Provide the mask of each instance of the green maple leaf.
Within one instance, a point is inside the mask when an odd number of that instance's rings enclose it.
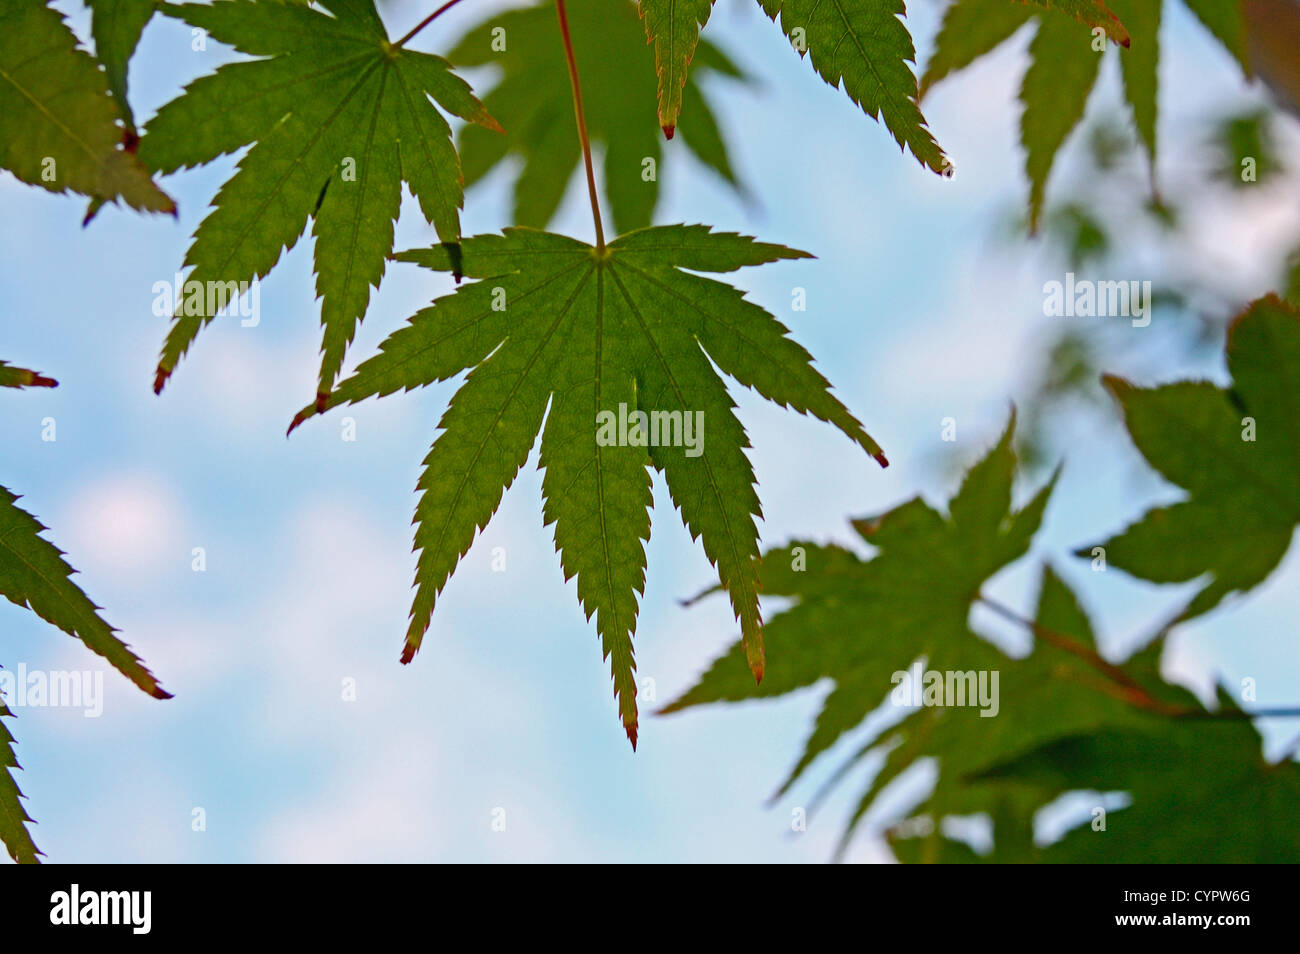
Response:
[[[157,698],[171,698],[138,657],[114,634],[115,630],[98,615],[98,608],[69,578],[74,571],[63,559],[63,552],[39,535],[47,529],[35,518],[17,506],[18,497],[0,486],[0,593],[15,604],[29,608],[39,616],[85,644],[145,692]]]
[[[3,720],[14,716],[0,697],[0,840],[14,861],[21,864],[37,864],[42,853],[35,845],[27,826],[35,823],[23,806],[24,796],[13,774],[21,768],[13,750],[15,740]]]
[[[690,66],[699,40],[699,34],[711,14],[713,0],[638,0],[648,40],[654,47],[656,68],[658,76],[658,117],[666,135],[672,137],[682,105],[682,97]]]
[[[1126,47],[1130,46],[1130,33],[1125,25],[1127,21],[1111,8],[1120,6],[1113,0],[1042,0],[1014,0],[1014,2],[1059,11],[1090,27],[1103,29],[1109,38],[1119,45]]]
[[[1165,719],[1148,731],[1114,730],[1058,739],[986,771],[984,778],[1037,791],[1039,808],[1068,791],[1126,792],[1133,804],[1108,812],[1104,831],[1085,823],[1071,829],[1062,839],[1035,853],[1031,860],[1056,863],[1294,863],[1300,860],[1300,826],[1296,821],[1296,805],[1300,803],[1300,766],[1291,760],[1271,765],[1263,759],[1260,735],[1248,720],[1239,718]],[[1229,695],[1221,690],[1219,715],[1232,714],[1236,708]]]
[[[852,101],[872,117],[882,121],[899,144],[932,170],[945,174],[951,166],[929,129],[918,105],[918,85],[911,65],[915,60],[915,48],[903,20],[904,0],[757,0],[764,12],[774,21],[780,16],[780,25],[801,57],[807,55],[813,68],[830,85],[843,88]]]
[[[495,64],[501,67],[502,79],[485,97],[485,104],[508,131],[503,138],[472,126],[463,129],[458,142],[468,185],[472,185],[514,153],[524,160],[514,186],[513,222],[542,229],[553,219],[581,160],[566,59],[554,7],[550,2],[498,15],[469,30],[447,57],[458,66],[473,67]],[[604,187],[615,228],[622,233],[651,225],[664,158],[660,130],[666,81],[661,77],[656,93],[656,52],[645,42],[650,21],[643,27],[633,0],[570,0],[566,5],[576,57],[582,75],[585,113],[591,141],[604,146]],[[680,112],[680,137],[695,156],[733,187],[740,188],[717,123],[698,82],[709,72],[741,79],[744,75],[715,46],[702,41],[692,49],[694,69],[688,79],[682,65],[682,84],[673,98]]]
[[[1105,4],[1079,0],[954,0],[947,10],[920,87],[924,93],[940,80],[997,48],[1031,20],[1038,23],[1020,93],[1022,104],[1021,141],[1026,153],[1026,173],[1030,181],[1030,228],[1038,229],[1048,181],[1057,154],[1079,124],[1098,75],[1101,53],[1094,48],[1093,28],[1101,27],[1114,42],[1127,48],[1120,53],[1125,99],[1132,112],[1134,123],[1154,171],[1157,148],[1159,36],[1163,0],[1106,0]],[[1227,0],[1183,0],[1249,72],[1244,53],[1244,28],[1238,3]]]
[[[146,25],[158,8],[159,0],[86,0],[91,12],[91,33],[94,40],[96,57],[103,66],[110,92],[116,102],[124,124],[124,140],[133,150],[138,140],[138,133],[128,97],[128,66]],[[98,213],[104,203],[103,199],[93,198],[82,224],[88,224]]]
[[[160,699],[171,698],[137,656],[114,633],[114,629],[99,615],[97,606],[69,579],[74,570],[64,561],[62,551],[40,536],[47,528],[16,504],[18,497],[0,485],[0,595],[19,606],[27,608],[80,641],[102,657],[148,694]],[[13,858],[20,862],[35,862],[39,853],[24,825],[31,822],[20,801],[22,795],[11,773],[19,767],[12,750],[13,735],[0,723],[0,838]],[[1,698],[0,716],[12,716]]]
[[[1083,117],[1087,102],[1098,75],[1102,56],[1094,47],[1091,33],[1065,17],[1045,13],[1030,46],[1030,64],[1023,77],[1020,94],[1022,104],[1021,139],[1025,154],[1026,173],[1030,181],[1029,222],[1031,231],[1036,231],[1044,204],[1047,182],[1057,154]]]
[[[114,635],[115,631],[99,614],[99,609],[70,578],[75,571],[64,561],[62,551],[40,535],[48,528],[17,505],[18,497],[0,485],[0,595],[17,605],[26,608],[80,641],[102,657],[145,692],[161,700],[171,697],[128,646]],[[13,859],[20,863],[36,863],[40,854],[25,826],[33,822],[21,804],[24,797],[12,775],[20,767],[12,749],[15,739],[0,720],[0,839]],[[55,387],[57,382],[41,374],[0,360],[0,388]],[[0,692],[0,719],[14,717]]]
[[[938,777],[930,795],[912,810],[915,817],[933,819],[987,813],[994,823],[994,853],[986,858],[949,859],[1014,863],[1035,860],[1032,817],[1042,804],[1042,791],[1006,782],[988,773],[996,767],[1066,737],[1112,731],[1153,730],[1162,728],[1173,712],[1191,711],[1197,704],[1186,692],[1163,681],[1158,671],[1163,642],[1155,641],[1120,666],[1101,658],[1090,619],[1064,581],[1049,567],[1044,570],[1033,627],[1036,639],[1028,656],[990,659],[987,648],[944,663],[965,671],[988,665],[1000,672],[997,716],[985,719],[976,708],[924,708],[907,717],[878,748],[886,754],[884,764],[859,802],[851,828],[890,781],[925,757],[937,759]],[[922,849],[911,839],[890,839],[903,860],[942,860],[934,856],[935,838]],[[942,826],[934,824],[930,833],[937,837]]]
[[[129,63],[145,27],[159,6],[158,0],[86,0],[92,12],[91,29],[97,57],[104,67],[110,90],[117,102],[128,129],[134,132],[135,122],[128,98],[127,72]]]
[[[663,472],[673,503],[717,570],[741,625],[747,671],[761,678],[764,660],[756,576],[758,502],[746,435],[725,386],[711,364],[771,400],[831,423],[884,464],[880,449],[839,401],[780,322],[733,287],[691,272],[725,272],[784,259],[807,257],[806,253],[701,226],[675,225],[627,233],[602,250],[560,235],[519,228],[398,255],[398,259],[477,280],[417,314],[323,402],[325,409],[470,373],[440,422],[442,431],[425,460],[416,514],[417,588],[402,661],[409,661],[419,648],[440,591],[528,457],[540,429],[545,523],[552,525],[566,579],[576,576],[579,600],[600,635],[626,732],[636,746],[637,716],[632,640],[646,565],[644,545],[650,534],[651,468]],[[624,441],[607,427],[611,416],[626,419],[636,410],[654,416],[644,422],[658,432],[676,414],[677,427],[656,443],[645,431],[628,428]],[[687,420],[697,425],[695,447],[688,439]],[[292,426],[318,411],[309,405]]]
[[[1159,40],[1163,0],[1111,0],[1114,8],[1131,30],[1133,40],[1119,57],[1125,97],[1132,111],[1135,127],[1147,153],[1152,177],[1154,182],[1157,147]]]
[[[1146,389],[1112,377],[1105,381],[1121,405],[1131,438],[1153,468],[1189,493],[1185,501],[1152,509],[1120,534],[1102,543],[1107,563],[1148,581],[1163,583],[1191,581],[1208,575],[1207,581],[1178,617],[1181,621],[1210,610],[1231,593],[1249,591],[1272,573],[1289,547],[1300,516],[1300,345],[1300,312],[1272,294],[1252,304],[1230,327],[1226,359],[1234,384],[1226,391],[1206,382],[1182,382]],[[1091,546],[1079,549],[1080,556],[1092,556]]]
[[[1184,4],[1220,42],[1238,62],[1247,75],[1252,74],[1247,44],[1247,31],[1242,9],[1242,0],[1183,0]]]
[[[776,795],[784,794],[817,758],[882,704],[894,688],[894,676],[924,656],[930,669],[998,669],[1010,662],[1004,654],[971,632],[967,618],[984,582],[1024,555],[1040,523],[1054,480],[1041,489],[1021,511],[1012,509],[1011,494],[1015,463],[1011,425],[998,444],[968,472],[945,517],[917,497],[876,518],[853,521],[855,528],[879,553],[867,561],[844,549],[802,541],[765,553],[759,571],[761,593],[793,599],[793,605],[769,619],[764,632],[775,661],[757,688],[744,679],[743,655],[738,645],[718,659],[693,687],[663,710],[673,712],[701,704],[783,695],[828,679],[833,682],[803,752]],[[955,732],[979,731],[980,717],[972,728],[968,709],[951,718],[964,720]],[[874,738],[853,760],[861,757],[880,740]],[[876,793],[869,790],[857,818]]]
[[[38,0],[9,0],[0,11],[0,165],[22,181],[61,193],[70,190],[103,201],[121,201],[136,210],[175,213],[174,202],[154,184],[144,163],[123,146],[123,130],[118,124],[119,112],[109,93],[108,81],[94,58],[83,50],[59,13]]]
[[[464,188],[449,126],[430,98],[449,113],[493,129],[497,124],[443,59],[391,43],[371,0],[323,0],[324,12],[291,3],[220,0],[210,5],[163,5],[162,10],[259,59],[228,64],[192,83],[147,124],[138,149],[151,168],[163,173],[203,164],[252,144],[233,175],[222,187],[207,218],[199,226],[184,263],[194,267],[186,280],[211,289],[262,278],[300,237],[311,217],[323,333],[320,392],[329,390],[391,251],[404,181],[443,240],[456,240]],[[197,335],[229,300],[224,294],[180,303],[162,352],[155,387],[159,391]]]

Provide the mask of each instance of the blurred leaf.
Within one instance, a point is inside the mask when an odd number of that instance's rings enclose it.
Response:
[[[1260,735],[1245,719],[1165,719],[1145,731],[1106,731],[1061,738],[986,771],[983,778],[1035,788],[1043,804],[1070,790],[1123,791],[1132,796],[1131,806],[1107,812],[1104,831],[1083,823],[1030,859],[1052,863],[1229,864],[1295,863],[1300,860],[1300,824],[1295,806],[1300,805],[1300,765],[1290,761],[1272,766],[1263,760]],[[1229,697],[1221,692],[1221,705],[1233,709]]]
[[[1238,58],[1264,81],[1280,106],[1295,115],[1300,115],[1300,45],[1295,40],[1300,34],[1300,6],[1292,0],[1239,0],[1240,19],[1235,8],[1229,7],[1223,12],[1231,17],[1225,32],[1239,30],[1242,37]]]
[[[1074,22],[1066,13],[1081,14],[1080,4],[1034,3],[1045,8],[1037,11],[1014,0],[954,0],[946,11],[921,88],[926,89],[948,75],[974,62],[1013,35],[1028,18],[1038,20],[1038,28],[1030,47],[1030,62],[1022,81],[1020,98],[1024,106],[1020,137],[1026,153],[1026,172],[1030,182],[1030,229],[1035,232],[1041,218],[1047,183],[1057,154],[1083,116],[1098,73],[1100,52],[1085,16]],[[1130,48],[1119,52],[1125,95],[1154,173],[1157,146],[1160,0],[1107,0],[1127,28],[1121,43]],[[1187,0],[1215,35],[1228,45],[1238,41],[1239,17],[1234,0]],[[1234,6],[1232,12],[1211,9],[1211,5]]]
[[[1242,0],[1183,0],[1184,3],[1240,64],[1244,72],[1249,76],[1251,69],[1247,46],[1245,24],[1242,13]]]
[[[920,90],[923,96],[930,87],[952,73],[964,68],[1002,44],[1026,24],[1037,19],[1035,13],[1027,4],[998,0],[955,0],[948,6],[935,41],[935,46],[920,83]]]
[[[1126,25],[1128,18],[1123,15],[1127,7],[1123,0],[1048,0],[1015,0],[1015,2],[1026,3],[1061,12],[1090,27],[1103,29],[1108,37],[1117,44],[1127,47],[1130,43],[1130,33]]]
[[[1034,859],[1033,814],[1047,798],[1042,786],[1026,786],[988,773],[992,768],[1061,738],[1119,730],[1161,730],[1173,718],[1160,709],[1186,711],[1199,708],[1194,698],[1184,690],[1164,682],[1158,673],[1163,644],[1158,641],[1144,648],[1121,666],[1108,663],[1099,655],[1091,622],[1073,592],[1051,568],[1045,566],[1034,620],[1035,644],[1029,656],[1001,661],[999,710],[994,718],[984,719],[973,708],[925,708],[900,725],[898,738],[872,788],[877,791],[923,757],[938,758],[939,775],[933,791],[913,812],[938,817],[987,813],[994,821],[994,854],[985,860],[1014,864]],[[1115,863],[1127,860],[1121,855],[1106,859]]]
[[[1026,153],[1026,170],[1031,186],[1029,205],[1030,231],[1037,230],[1042,211],[1047,181],[1058,152],[1082,117],[1100,66],[1101,54],[1093,50],[1091,34],[1065,18],[1044,16],[1030,47],[1030,64],[1023,78],[1020,95],[1024,107],[1021,123],[1021,141]]]
[[[1237,188],[1245,188],[1269,181],[1286,170],[1277,148],[1273,128],[1273,114],[1267,110],[1254,110],[1249,112],[1227,117],[1216,124],[1212,136],[1213,145],[1219,163],[1215,173],[1219,179]]]
[[[465,67],[499,64],[502,79],[485,97],[486,106],[507,130],[504,137],[473,126],[465,128],[458,139],[467,185],[473,185],[513,153],[523,158],[515,184],[513,222],[519,225],[543,229],[554,218],[581,158],[566,60],[553,4],[548,3],[506,12],[473,27],[448,54],[450,61]],[[616,231],[624,232],[650,225],[658,198],[663,159],[654,53],[633,0],[570,0],[566,5],[583,93],[585,115],[592,143],[604,146],[604,187]],[[738,68],[705,40],[694,53],[693,68],[684,81],[678,131],[686,146],[734,188],[737,183],[717,121],[701,92],[700,80],[711,73],[743,78]]]
[[[1156,163],[1157,148],[1159,33],[1163,0],[1111,0],[1115,10],[1129,27],[1132,37],[1131,45],[1119,57],[1126,99],[1133,112],[1134,123],[1148,154],[1153,177]]]
[[[648,40],[654,45],[656,70],[658,77],[658,117],[666,135],[672,137],[682,105],[682,93],[699,38],[699,32],[710,16],[713,0],[640,0],[639,5]]]
[[[1099,220],[1083,205],[1072,203],[1050,213],[1047,220],[1047,230],[1050,237],[1063,248],[1066,260],[1072,269],[1080,269],[1105,258],[1110,250],[1111,242],[1104,223]]]
[[[698,683],[664,709],[667,713],[713,702],[775,697],[830,679],[833,683],[802,754],[778,792],[784,794],[818,756],[887,700],[898,674],[924,656],[928,670],[997,670],[1009,664],[1007,656],[969,631],[968,616],[984,582],[1027,553],[1054,483],[1050,482],[1021,510],[1012,509],[1011,496],[1015,459],[1012,450],[1013,425],[1009,425],[999,443],[967,473],[945,517],[917,497],[877,518],[854,520],[854,528],[880,553],[869,561],[802,541],[765,553],[758,572],[763,594],[792,597],[794,604],[768,621],[764,634],[773,659],[761,686],[747,678],[743,646],[738,644],[714,662]],[[1008,719],[986,720],[973,709],[937,717],[931,709],[907,717],[897,730],[911,737],[912,727],[924,725],[913,738],[919,746],[937,718],[965,721],[970,716],[977,731]],[[899,753],[863,797],[845,839],[900,760],[910,765],[911,757]],[[854,760],[882,740],[872,737]]]
[[[1182,621],[1210,610],[1231,593],[1249,590],[1268,577],[1286,552],[1300,517],[1300,427],[1300,313],[1272,294],[1254,304],[1235,320],[1229,332],[1226,361],[1235,381],[1228,391],[1204,382],[1182,382],[1146,389],[1112,377],[1106,383],[1121,405],[1132,440],[1153,468],[1190,494],[1185,501],[1152,509],[1120,534],[1103,543],[1108,564],[1151,582],[1172,583],[1210,577],[1178,617]],[[1080,556],[1091,555],[1092,546],[1079,549]]]

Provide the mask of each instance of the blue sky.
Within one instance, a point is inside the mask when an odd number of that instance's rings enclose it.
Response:
[[[333,412],[284,439],[287,421],[314,391],[319,334],[308,238],[263,282],[260,326],[218,322],[206,331],[160,398],[149,389],[166,322],[151,313],[153,283],[171,280],[211,196],[234,166],[230,159],[166,179],[181,217],[145,219],[110,207],[83,231],[83,204],[0,178],[0,324],[3,358],[59,378],[59,389],[4,395],[2,479],[53,531],[90,595],[177,697],[156,703],[110,672],[101,719],[65,709],[22,709],[12,723],[38,843],[53,861],[543,860],[804,862],[827,859],[861,779],[855,777],[800,836],[790,834],[790,817],[816,784],[771,809],[763,802],[797,756],[825,686],[780,701],[645,718],[635,755],[618,725],[606,666],[542,525],[535,453],[446,589],[419,657],[407,668],[397,662],[410,603],[412,488],[454,382]],[[933,92],[926,111],[958,174],[944,182],[899,153],[890,136],[802,65],[752,3],[720,2],[707,34],[761,80],[756,87],[709,81],[734,160],[758,201],[742,203],[675,143],[668,144],[658,222],[698,221],[805,248],[818,258],[742,272],[736,281],[786,322],[894,462],[885,473],[834,430],[736,390],[764,503],[766,544],[798,536],[852,543],[847,517],[882,511],[918,491],[942,502],[952,477],[935,466],[942,417],[958,419],[958,453],[971,460],[999,433],[1046,337],[1040,288],[1064,270],[1039,248],[994,239],[1003,219],[1024,197],[1014,104],[1027,36]],[[1066,474],[1036,548],[1079,584],[1113,650],[1178,603],[1184,589],[1147,587],[1113,573],[1094,575],[1068,551],[1178,494],[1145,472],[1111,421],[1072,416],[1060,422]],[[686,610],[678,601],[710,582],[711,569],[657,483],[648,579],[637,636],[639,678],[654,678],[659,701],[674,698],[736,636],[729,610],[717,599]],[[1254,598],[1174,636],[1172,671],[1204,691],[1216,672],[1258,678],[1261,705],[1295,702],[1300,660],[1292,637],[1300,559],[1294,556]],[[1182,10],[1168,17],[1162,67],[1164,159],[1177,172],[1198,119],[1254,95]],[[1195,211],[1198,243],[1244,300],[1266,290],[1300,182],[1292,177],[1250,208],[1210,200]],[[216,45],[191,53],[187,29],[155,19],[132,65],[133,106],[141,119],[232,54]],[[97,660],[74,642],[7,603],[0,607],[5,667],[88,670]],[[450,281],[395,265],[374,298],[347,365],[351,367]],[[463,228],[470,234],[509,225],[508,175],[501,169],[468,195]],[[423,32],[418,48],[438,51],[500,4],[472,0]],[[994,592],[1027,609],[1037,577],[1033,558],[996,581]],[[1184,368],[1146,352],[1135,330],[1131,367],[1223,378],[1219,361]],[[572,189],[554,229],[590,239],[585,190]],[[917,1],[909,21],[925,60],[939,5]],[[408,199],[396,246],[427,244],[432,234]],[[429,5],[403,1],[384,7],[391,30],[403,33]],[[1092,107],[1115,108],[1118,84],[1113,56]],[[889,859],[870,831],[855,841],[850,860]],[[792,288],[807,289],[808,311],[790,312]],[[193,547],[206,549],[207,572],[191,571]],[[1267,727],[1272,750],[1286,743],[1286,726]],[[507,571],[491,570],[493,548],[505,548]],[[207,831],[191,831],[193,808],[205,809]],[[357,441],[342,441],[342,418],[355,419]],[[43,419],[56,420],[57,441],[41,441]],[[342,701],[342,680],[356,680],[357,701]],[[505,831],[492,830],[493,810],[505,809]],[[62,3],[81,29],[80,7]],[[826,761],[853,750],[845,739]]]

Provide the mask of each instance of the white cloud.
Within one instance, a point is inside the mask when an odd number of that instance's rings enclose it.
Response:
[[[56,543],[71,554],[74,565],[99,581],[109,577],[138,579],[175,561],[188,560],[188,551],[180,545],[186,518],[177,492],[157,475],[141,473],[119,473],[92,477],[77,490],[58,518]]]

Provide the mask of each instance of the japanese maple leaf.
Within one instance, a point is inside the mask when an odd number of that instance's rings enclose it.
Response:
[[[110,84],[96,59],[79,47],[78,40],[58,12],[39,0],[10,0],[0,7],[0,165],[24,182],[58,192],[70,190],[92,197],[96,203],[120,201],[140,211],[175,213],[174,203],[152,180],[145,164],[124,145],[119,109],[109,94]]]
[[[1038,24],[1029,48],[1029,65],[1021,82],[1021,143],[1025,152],[1025,170],[1030,182],[1029,225],[1035,231],[1041,219],[1047,184],[1057,155],[1081,120],[1098,76],[1103,51],[1096,41],[1100,30],[1119,46],[1123,89],[1154,174],[1157,145],[1159,35],[1164,0],[953,0],[946,13],[920,86],[922,95],[939,80],[965,67],[1002,44],[1032,20]],[[1241,11],[1236,0],[1182,0],[1249,73]]]
[[[1032,627],[1034,642],[1028,655],[1011,658],[985,642],[926,663],[929,670],[997,672],[996,710],[988,719],[980,708],[938,706],[915,709],[870,745],[885,757],[883,764],[859,799],[840,848],[874,801],[889,784],[923,759],[936,759],[937,777],[932,791],[911,813],[931,820],[987,813],[993,822],[998,861],[1027,861],[1033,852],[1033,818],[1043,801],[1041,793],[982,774],[1001,764],[1067,737],[1088,733],[1161,729],[1173,711],[1192,711],[1197,706],[1184,690],[1165,683],[1158,672],[1164,643],[1159,639],[1118,665],[1101,657],[1090,619],[1067,584],[1049,567],[1045,567]],[[911,845],[895,839],[891,842],[903,858]],[[860,750],[847,764],[857,763],[866,753]]]
[[[555,234],[521,228],[400,254],[398,259],[477,280],[417,314],[322,402],[324,409],[469,373],[439,424],[442,430],[425,460],[416,514],[417,588],[402,661],[413,658],[428,627],[437,596],[527,458],[540,430],[545,524],[551,523],[566,578],[577,576],[577,593],[589,619],[594,613],[627,737],[636,745],[637,713],[632,639],[647,566],[644,545],[650,535],[651,468],[661,471],[689,533],[701,540],[740,621],[748,670],[761,679],[764,663],[756,574],[758,497],[745,433],[723,381],[710,363],[775,402],[830,422],[885,465],[880,448],[839,401],[782,324],[732,286],[698,275],[802,257],[806,253],[701,226],[673,225],[631,232],[601,249]],[[615,438],[605,425],[639,411],[647,423]],[[318,411],[309,405],[292,426]]]
[[[102,657],[145,692],[159,699],[171,698],[148,669],[99,614],[98,608],[70,578],[74,570],[64,561],[62,551],[40,535],[47,528],[17,505],[18,497],[0,485],[0,595],[20,607],[29,608],[39,616],[85,644],[88,648]],[[21,803],[22,794],[11,774],[18,766],[11,747],[14,738],[0,722],[0,840],[16,862],[35,862],[39,853],[24,825],[31,822]],[[0,696],[0,716],[12,716]]]
[[[853,526],[879,553],[867,560],[844,548],[802,541],[765,552],[758,572],[762,594],[791,598],[792,605],[769,620],[765,632],[775,660],[762,684],[756,687],[746,676],[739,644],[715,661],[694,686],[662,711],[671,713],[696,705],[784,695],[828,679],[834,681],[802,753],[777,793],[785,793],[816,759],[884,702],[894,688],[893,676],[924,656],[930,668],[993,669],[1010,660],[971,631],[968,618],[984,582],[1025,554],[1039,526],[1053,483],[1047,484],[1019,511],[1011,507],[1015,459],[1011,444],[1013,428],[1009,425],[1001,440],[966,475],[945,516],[917,497],[878,517],[855,520]]]
[[[496,129],[496,123],[444,60],[391,43],[371,0],[322,0],[323,12],[299,4],[220,0],[210,5],[164,6],[164,12],[207,31],[212,37],[260,59],[228,64],[192,83],[147,124],[139,146],[140,157],[162,174],[203,164],[253,144],[214,200],[214,209],[199,226],[185,260],[197,288],[222,288],[264,277],[313,219],[315,267],[324,333],[319,390],[327,392],[337,376],[346,349],[384,271],[405,181],[443,240],[457,239],[464,188],[449,126],[429,97],[450,114]],[[154,388],[160,390],[199,332],[230,302],[225,296],[186,296],[164,345]]]
[[[160,5],[159,0],[86,0],[91,12],[91,31],[95,42],[96,56],[103,65],[109,88],[120,109],[125,124],[131,135],[135,135],[135,121],[128,97],[128,64],[135,51],[145,27]]]
[[[1252,304],[1230,327],[1226,352],[1234,386],[1225,390],[1206,382],[1181,382],[1145,389],[1113,376],[1105,380],[1122,407],[1131,438],[1152,467],[1188,493],[1185,500],[1151,509],[1123,532],[1099,544],[1109,565],[1151,582],[1170,583],[1206,580],[1178,617],[1182,621],[1212,609],[1231,593],[1249,591],[1272,573],[1290,547],[1300,516],[1300,322],[1300,312],[1272,294]],[[1094,556],[1094,546],[1079,549],[1079,556]]]
[[[1199,863],[1232,864],[1289,863],[1300,861],[1300,828],[1295,807],[1300,798],[1300,767],[1291,757],[1272,765],[1264,758],[1260,733],[1241,713],[1229,692],[1219,689],[1219,710],[1208,713],[1189,692],[1182,695],[1204,718],[1165,719],[1142,730],[1120,729],[1062,737],[986,770],[977,780],[1016,786],[1037,796],[1030,809],[1040,809],[1070,791],[1124,792],[1131,804],[1108,812],[1104,830],[1094,830],[1091,813],[1082,813],[1062,838],[1043,848],[1031,850],[1023,860],[1052,863],[1115,863],[1138,864]]]
[[[815,71],[831,86],[841,88],[867,114],[883,122],[901,148],[909,149],[921,163],[936,172],[946,173],[951,166],[930,130],[918,104],[918,83],[912,67],[916,55],[911,37],[901,18],[906,10],[902,0],[758,0],[759,5],[770,19],[777,20],[801,59],[806,56]]]
[[[473,124],[462,129],[457,141],[468,186],[472,186],[512,156],[520,160],[514,182],[512,223],[542,229],[555,217],[581,159],[567,66],[553,1],[505,11],[471,28],[446,55],[458,67],[499,66],[501,80],[483,96],[487,108],[507,130],[503,137]],[[567,15],[572,22],[571,38],[585,78],[583,89],[585,117],[591,141],[603,146],[603,185],[614,227],[623,233],[650,225],[667,165],[678,161],[663,143],[664,112],[656,113],[656,50],[647,46],[647,34],[632,0],[567,0]],[[684,69],[673,80],[680,109],[679,141],[728,185],[740,189],[721,130],[705,96],[702,78],[720,75],[743,81],[744,73],[715,46],[704,41],[690,47],[694,68],[688,79]]]
[[[654,46],[656,70],[658,77],[658,113],[660,123],[668,137],[672,137],[682,105],[683,91],[687,81],[688,71],[699,41],[700,30],[708,22],[714,0],[638,0],[648,41]]]
[[[116,631],[99,615],[99,609],[72,580],[73,568],[68,566],[60,549],[42,537],[46,527],[18,505],[18,496],[0,486],[0,596],[32,612],[80,641],[155,699],[173,698],[127,645],[115,636]],[[23,795],[13,775],[19,764],[13,753],[13,736],[0,720],[0,842],[16,862],[35,864],[41,854],[27,829],[32,820],[22,805]],[[58,382],[38,372],[0,361],[0,387],[56,387]],[[0,690],[0,718],[13,717]]]
[[[115,634],[115,630],[99,615],[98,608],[70,578],[74,570],[64,561],[62,551],[40,535],[47,529],[35,518],[17,505],[18,497],[0,485],[0,597],[27,609],[77,639],[112,665],[145,692],[159,699],[171,698],[139,658]],[[14,860],[21,863],[36,863],[41,852],[37,849],[26,826],[33,822],[22,805],[23,796],[12,774],[19,767],[12,749],[14,738],[4,723],[0,720],[0,841]],[[54,387],[58,383],[44,375],[0,361],[0,387],[20,389],[30,387]],[[0,690],[0,718],[12,717]]]

